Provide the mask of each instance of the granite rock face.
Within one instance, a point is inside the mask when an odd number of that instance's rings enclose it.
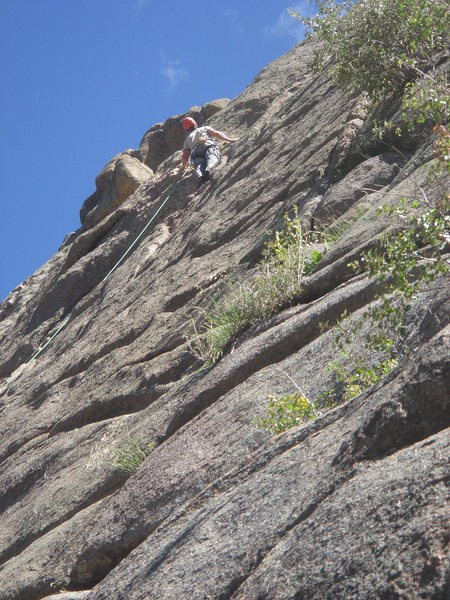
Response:
[[[240,140],[234,145],[222,145],[222,159],[210,182],[198,190],[190,174],[174,187],[182,140],[179,115],[149,129],[138,149],[118,154],[97,177],[97,192],[83,204],[80,230],[68,236],[58,252],[0,305],[0,425],[0,600],[68,599],[291,598],[444,598],[450,593],[448,552],[449,338],[448,282],[423,289],[412,302],[408,325],[409,352],[392,372],[367,391],[306,424],[274,437],[254,425],[267,412],[267,396],[293,392],[293,380],[313,399],[332,383],[328,365],[335,357],[332,328],[324,331],[320,323],[334,323],[345,310],[366,327],[365,310],[376,300],[377,284],[348,267],[392,225],[388,216],[377,216],[378,205],[412,196],[419,190],[433,200],[449,182],[429,184],[426,165],[432,159],[432,140],[425,138],[414,148],[384,151],[346,161],[346,154],[366,117],[364,100],[348,98],[308,68],[313,46],[307,41],[266,67],[243,93],[232,101],[217,101],[185,113]],[[226,291],[229,279],[251,277],[269,231],[280,229],[284,213],[296,205],[306,231],[331,222],[347,222],[345,231],[303,283],[302,301],[247,331],[215,366],[201,372],[185,338],[194,320]],[[156,447],[132,476],[112,465],[113,450],[130,438]],[[172,194],[149,229],[110,275],[111,269],[139,235],[172,189]]]
[[[96,179],[96,192],[85,201],[80,212],[80,219],[82,224],[89,228],[93,227],[122,204],[140,185],[153,175],[153,171],[134,156],[135,151],[128,151],[118,155],[108,163]]]

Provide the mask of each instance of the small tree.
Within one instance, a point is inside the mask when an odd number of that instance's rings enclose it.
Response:
[[[308,35],[316,35],[323,43],[315,55],[315,65],[320,69],[327,68],[327,58],[332,58],[331,73],[336,84],[353,92],[366,92],[373,101],[382,100],[403,92],[407,83],[427,75],[425,71],[436,53],[447,46],[450,27],[449,4],[447,0],[315,0],[319,12],[309,19],[291,10],[291,14],[304,24]]]

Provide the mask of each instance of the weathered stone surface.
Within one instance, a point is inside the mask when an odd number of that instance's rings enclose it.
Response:
[[[326,427],[319,422],[286,437],[266,444],[240,465],[170,517],[100,585],[92,592],[89,598],[107,598],[114,589],[120,598],[144,598],[149,594],[156,598],[195,597],[230,597],[246,581],[236,596],[245,598],[274,597],[292,598],[298,594],[319,599],[324,596],[362,598],[378,597],[398,589],[413,597],[417,593],[421,576],[435,557],[444,558],[446,540],[445,525],[447,461],[450,439],[448,431],[410,448],[410,444],[429,436],[450,423],[440,423],[441,410],[450,408],[448,399],[444,407],[439,406],[450,380],[448,372],[448,345],[442,335],[425,346],[423,354],[390,380],[370,398],[362,398],[326,420]],[[427,580],[429,596],[444,591],[445,570],[437,567]],[[429,425],[421,422],[424,409],[428,409]],[[400,550],[406,546],[414,548],[405,557]],[[406,446],[406,450],[391,457],[392,452]],[[419,372],[422,381],[411,387]],[[279,573],[281,586],[273,577]],[[389,540],[395,531],[396,542]]]
[[[98,223],[106,216],[111,213],[119,206],[144,182],[153,175],[153,171],[134,156],[127,153],[121,153],[108,163],[96,179],[96,192],[86,200],[80,212],[81,223],[89,229]]]
[[[97,178],[98,197],[84,204],[86,227],[68,238],[53,258],[11,294],[0,308],[1,380],[0,419],[3,435],[0,439],[0,600],[21,600],[57,597],[122,598],[444,598],[448,588],[445,479],[448,475],[449,301],[445,280],[415,296],[408,323],[410,355],[373,388],[306,425],[272,438],[254,425],[267,412],[267,395],[292,393],[295,381],[312,399],[333,382],[327,366],[334,359],[333,330],[323,332],[320,323],[335,323],[345,308],[367,333],[364,313],[376,298],[378,284],[352,271],[347,264],[378,243],[378,236],[392,226],[389,217],[376,217],[377,205],[412,197],[419,188],[432,201],[449,183],[429,184],[426,163],[432,158],[429,138],[410,157],[383,153],[364,158],[339,181],[327,175],[338,143],[351,120],[364,118],[363,110],[307,68],[312,46],[308,41],[266,67],[236,100],[191,109],[189,113],[240,139],[234,146],[222,145],[222,160],[211,183],[197,191],[192,177],[183,178],[149,230],[105,282],[105,276],[142,231],[176,182],[172,169],[180,164],[180,116],[174,117],[148,131],[139,150],[118,155]],[[340,215],[347,228],[303,284],[301,302],[247,331],[215,366],[201,373],[185,339],[191,321],[225,291],[228,277],[251,277],[269,231],[281,227],[283,214],[295,204],[307,230]],[[111,464],[112,450],[131,436],[157,447],[133,475],[124,474]],[[137,188],[100,217],[99,198],[120,180],[120,160],[127,174],[136,163],[145,170]],[[57,330],[67,315],[69,320],[45,351],[27,365],[29,359]],[[342,166],[355,146],[342,147]]]
[[[87,591],[83,591],[79,592],[64,592],[56,594],[52,594],[51,596],[47,596],[46,595],[45,600],[80,600],[87,597],[87,596],[89,592]]]
[[[338,138],[337,143],[330,155],[329,167],[328,171],[332,176],[337,177],[342,176],[343,172],[345,173],[346,163],[348,159],[349,150],[356,139],[358,134],[363,127],[368,111],[368,101],[366,95],[364,94],[357,99],[348,116],[347,121]]]
[[[402,156],[392,153],[386,153],[375,157],[367,159],[354,169],[339,182],[331,186],[326,193],[314,212],[314,221],[317,228],[328,225],[347,212],[360,199],[380,191],[392,181],[399,172],[400,166],[405,162]]]

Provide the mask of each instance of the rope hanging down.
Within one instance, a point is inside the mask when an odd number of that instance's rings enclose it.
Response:
[[[151,218],[137,237],[103,279],[102,282],[106,281],[109,277],[120,264],[143,235],[157,215],[166,203],[178,185],[186,174],[187,170],[184,170],[182,174],[178,181],[173,185],[168,194]]]
[[[187,168],[182,174],[178,181],[173,184],[166,197],[138,235],[128,248],[110,270],[102,280],[101,283],[107,280],[141,238],[169,199],[187,172]],[[39,347],[29,360],[25,364],[22,369],[19,367],[16,375],[8,380],[0,390],[0,395],[4,392],[12,382],[16,380],[32,361],[39,357],[54,339],[67,324],[71,317],[71,312],[43,346]]]

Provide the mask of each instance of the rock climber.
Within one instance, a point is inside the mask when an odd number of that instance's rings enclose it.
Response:
[[[183,127],[188,134],[184,142],[181,167],[178,171],[183,172],[190,158],[194,166],[194,174],[199,187],[210,179],[210,173],[213,168],[220,160],[220,150],[214,138],[231,144],[237,141],[237,138],[231,138],[223,133],[208,126],[199,127],[194,119],[190,117],[185,117],[182,122]]]

